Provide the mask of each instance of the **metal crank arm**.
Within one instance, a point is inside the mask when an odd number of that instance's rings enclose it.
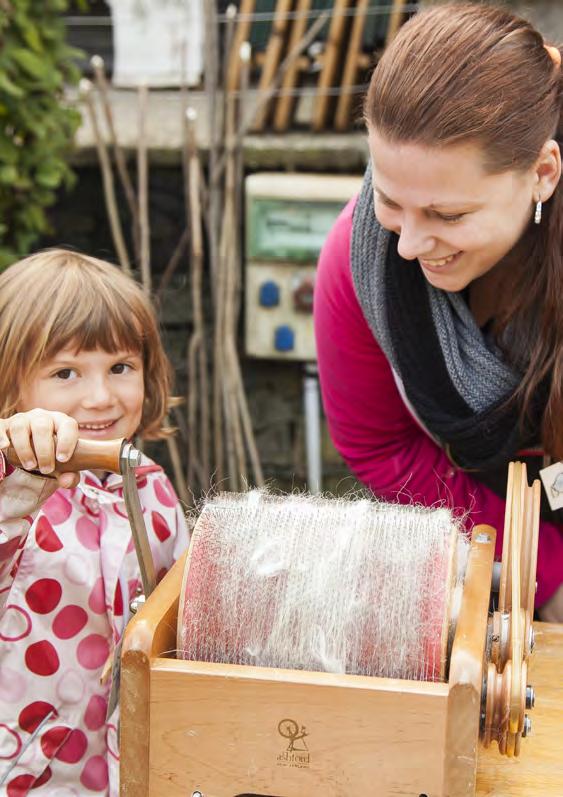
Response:
[[[130,523],[142,580],[144,595],[146,599],[152,592],[156,585],[156,578],[155,569],[137,488],[134,468],[140,465],[141,457],[141,452],[129,443],[124,441],[120,453],[120,469],[123,479],[123,495]]]

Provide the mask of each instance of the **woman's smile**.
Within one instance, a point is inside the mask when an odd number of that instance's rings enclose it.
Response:
[[[439,272],[445,268],[453,265],[458,262],[463,254],[461,251],[440,259],[418,258],[420,264],[423,269],[435,272]]]

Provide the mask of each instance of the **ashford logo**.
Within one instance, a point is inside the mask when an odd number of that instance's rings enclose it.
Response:
[[[277,756],[277,764],[280,766],[286,766],[298,768],[307,768],[310,764],[310,755],[305,738],[309,735],[306,730],[305,726],[300,726],[295,720],[287,718],[281,720],[278,724],[278,732],[287,742],[287,746],[284,752]]]

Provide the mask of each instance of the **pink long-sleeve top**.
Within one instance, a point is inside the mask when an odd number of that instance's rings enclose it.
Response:
[[[490,524],[497,529],[497,556],[501,553],[505,501],[465,472],[454,467],[444,452],[419,424],[401,396],[390,365],[368,326],[356,296],[351,272],[350,251],[353,212],[355,203],[353,199],[342,212],[326,240],[320,256],[315,291],[315,326],[319,371],[325,412],[334,444],[353,473],[380,498],[405,503],[411,500],[429,506],[439,503],[465,514],[468,527],[480,523]],[[540,527],[536,605],[540,605],[551,597],[563,581],[563,526],[543,521]]]

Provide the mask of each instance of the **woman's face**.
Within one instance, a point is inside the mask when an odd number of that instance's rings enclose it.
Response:
[[[375,214],[381,225],[399,235],[398,252],[406,260],[417,260],[427,280],[436,287],[448,291],[460,291],[493,268],[514,246],[531,220],[537,182],[536,171],[510,171],[494,175],[487,174],[483,167],[483,155],[477,144],[460,144],[439,148],[410,143],[392,143],[371,127],[369,131],[369,143],[372,162]]]

